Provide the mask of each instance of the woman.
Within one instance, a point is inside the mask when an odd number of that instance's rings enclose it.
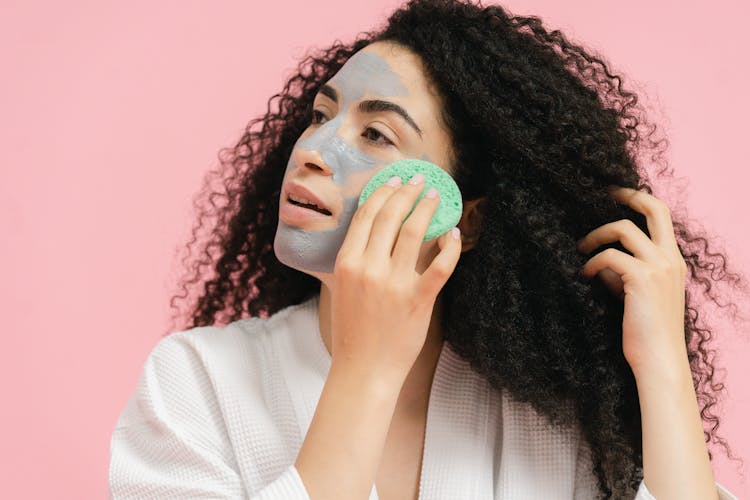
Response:
[[[502,8],[436,0],[415,0],[394,13],[382,30],[307,58],[279,95],[278,109],[253,122],[225,162],[233,167],[210,247],[221,251],[193,269],[197,283],[202,265],[215,262],[216,277],[206,281],[186,328],[161,340],[149,356],[141,378],[113,433],[110,486],[113,498],[365,498],[376,499],[735,498],[713,479],[701,419],[716,402],[705,344],[711,332],[696,327],[697,314],[685,289],[685,278],[712,279],[708,251],[691,247],[697,240],[650,191],[636,158],[646,147],[633,94],[625,91],[601,62],[557,32],[548,33],[537,18],[510,17]],[[369,178],[389,163],[405,158],[425,158],[454,177],[465,199],[459,227],[425,243],[422,239],[440,197],[424,197],[409,214],[425,185],[396,178],[376,190],[360,208],[357,200]],[[693,380],[705,405],[699,411]]]

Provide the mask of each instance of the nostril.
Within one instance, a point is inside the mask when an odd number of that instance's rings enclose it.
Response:
[[[322,168],[313,163],[308,162],[304,164],[304,165],[308,167],[320,170],[324,170]]]

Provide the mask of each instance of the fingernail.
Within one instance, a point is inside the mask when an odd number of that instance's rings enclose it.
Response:
[[[451,235],[454,239],[458,240],[460,237],[460,231],[458,227],[455,227],[451,229]]]
[[[438,191],[433,187],[428,190],[425,196],[427,198],[433,199],[437,197],[438,195]]]
[[[409,181],[408,183],[412,185],[415,185],[421,183],[424,179],[424,178],[423,174],[419,173],[418,173],[412,177]]]
[[[392,176],[387,182],[388,185],[393,187],[397,186],[401,184],[401,178],[398,176]]]

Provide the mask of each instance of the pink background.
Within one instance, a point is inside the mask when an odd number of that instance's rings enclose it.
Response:
[[[6,400],[2,408],[0,483],[5,498],[106,498],[110,431],[136,383],[146,357],[168,324],[168,303],[178,271],[175,255],[186,241],[191,223],[191,201],[205,172],[216,164],[218,148],[232,144],[248,121],[260,113],[308,47],[322,47],[337,38],[345,40],[380,23],[398,1],[188,2],[71,2],[4,1],[0,7],[0,115],[2,119],[0,199],[1,249],[4,359],[0,379]],[[750,114],[747,81],[746,2],[713,1],[708,8],[691,2],[634,0],[629,2],[518,0],[503,3],[517,14],[538,14],[549,24],[606,55],[617,73],[626,73],[625,85],[640,90],[669,124],[670,162],[689,183],[687,203],[693,217],[721,239],[735,269],[750,270],[747,224],[747,118]],[[728,389],[719,430],[737,454],[750,461],[750,436],[746,428],[750,408],[747,336],[731,325],[721,328],[718,358]],[[747,468],[726,459],[716,447],[715,478],[741,498],[748,497]]]

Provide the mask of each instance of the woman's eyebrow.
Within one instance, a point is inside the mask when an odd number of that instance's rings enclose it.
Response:
[[[334,88],[327,84],[324,84],[318,92],[329,98],[335,102],[338,103],[338,96],[337,92]]]
[[[389,111],[397,114],[406,121],[406,123],[416,131],[420,138],[421,141],[422,137],[422,131],[406,111],[399,105],[389,101],[379,100],[368,100],[360,102],[358,109],[364,113],[372,113]]]
[[[381,100],[367,100],[359,103],[358,110],[363,113],[388,112],[393,112],[399,115],[408,125],[414,129],[422,141],[422,132],[420,128],[404,108],[393,102]],[[321,88],[319,92],[338,104],[338,94],[336,90],[328,84],[324,84]]]

